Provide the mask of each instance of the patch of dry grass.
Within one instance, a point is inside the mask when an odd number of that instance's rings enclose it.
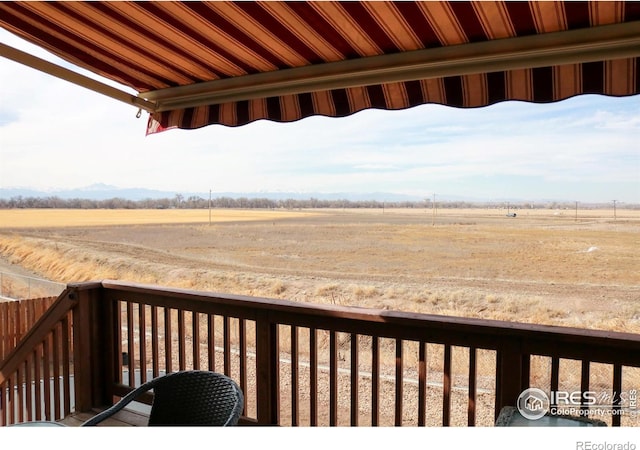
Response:
[[[206,211],[185,210],[135,211],[76,211],[32,211],[14,211],[13,225],[20,223],[27,228],[8,230],[0,235],[0,255],[49,279],[66,283],[85,280],[116,279],[200,290],[289,299],[297,301],[358,306],[458,316],[629,331],[640,331],[640,273],[637,262],[637,237],[640,230],[640,212],[619,213],[618,220],[608,219],[608,211],[579,220],[541,209],[519,214],[518,219],[505,218],[502,212],[439,210],[435,226],[425,211],[346,211],[318,213],[297,211],[215,211],[214,216],[220,222],[209,225],[196,222],[208,219]],[[47,217],[46,228],[31,228],[35,217]],[[119,223],[119,226],[85,226],[90,215],[96,223]],[[192,224],[168,224],[197,220]],[[139,225],[122,225],[130,220]]]

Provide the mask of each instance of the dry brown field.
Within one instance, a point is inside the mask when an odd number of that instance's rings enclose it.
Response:
[[[168,210],[0,210],[0,259],[42,277],[59,282],[112,279],[318,303],[328,303],[450,315],[640,332],[640,211],[622,209],[614,210],[512,210],[518,217],[507,217],[505,209],[436,209],[284,210],[212,210]]]
[[[515,210],[517,217],[507,217],[505,209],[442,209],[292,210],[263,211],[213,210],[210,219],[208,210],[96,210],[0,210],[0,270],[16,271],[61,282],[110,279],[325,304],[335,304],[599,329],[640,332],[640,211],[587,210]],[[478,426],[493,424],[492,375],[495,365],[495,355],[480,355],[478,371],[483,389],[478,398]],[[442,349],[430,343],[431,404],[441,403],[438,382]],[[462,383],[454,392],[454,425],[465,425],[465,388]],[[549,361],[534,358],[532,372],[534,386],[548,385]],[[563,366],[561,384],[569,386],[579,385],[579,368]],[[610,368],[592,368],[593,387],[611,379]],[[463,348],[453,355],[454,367],[468,361]],[[437,426],[441,417],[437,409],[429,412],[428,424]],[[633,370],[627,382],[637,387],[640,374]],[[382,359],[383,365],[393,371],[393,360]],[[384,411],[382,416],[392,421],[393,411]]]

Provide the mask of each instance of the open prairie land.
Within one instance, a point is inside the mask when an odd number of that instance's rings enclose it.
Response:
[[[36,275],[60,282],[113,279],[309,302],[360,306],[451,315],[640,332],[640,211],[622,209],[614,210],[515,210],[517,217],[507,217],[505,209],[436,209],[288,210],[212,210],[187,210],[0,210],[0,259]]]

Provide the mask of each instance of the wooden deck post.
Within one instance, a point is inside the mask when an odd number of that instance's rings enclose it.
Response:
[[[495,415],[496,420],[500,411],[505,406],[516,406],[517,401],[519,396],[523,390],[529,387],[529,356],[522,353],[520,341],[515,340],[505,343],[497,353],[496,384]]]
[[[278,326],[269,322],[268,317],[268,313],[261,312],[256,320],[256,367],[257,411],[257,420],[259,425],[277,425],[279,422],[279,404],[280,400],[279,391],[279,375]]]
[[[112,388],[115,379],[114,368],[113,332],[113,306],[111,302],[107,302],[102,299],[102,283],[86,283],[70,286],[75,289],[72,295],[76,296],[78,302],[74,312],[74,337],[75,372],[76,412],[82,412],[89,411],[95,407],[112,404]]]

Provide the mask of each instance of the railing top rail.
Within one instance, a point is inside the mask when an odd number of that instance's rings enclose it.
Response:
[[[185,308],[185,301],[207,302],[214,301],[218,304],[254,311],[263,311],[278,317],[279,324],[283,319],[293,315],[320,318],[326,321],[381,323],[419,329],[428,329],[432,332],[451,332],[502,339],[517,338],[538,341],[552,341],[561,344],[578,343],[582,345],[593,345],[624,349],[632,349],[640,353],[640,334],[513,322],[472,318],[444,316],[429,314],[333,305],[309,304],[277,299],[260,298],[238,295],[198,291],[108,280],[98,283],[107,290],[159,298],[176,300],[175,308]],[[88,285],[84,283],[70,286],[82,289],[97,285],[95,282]]]

